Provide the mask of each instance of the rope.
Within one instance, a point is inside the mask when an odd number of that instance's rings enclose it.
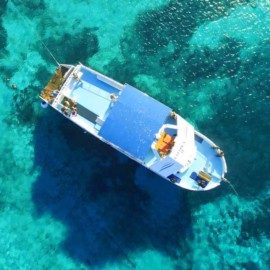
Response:
[[[60,65],[58,61],[57,61],[53,54],[49,49],[44,43],[41,39],[40,37],[39,40],[40,40],[42,44],[49,53],[54,60],[57,64],[59,67]]]
[[[227,179],[223,177],[221,178],[222,180],[223,181],[229,184],[233,190],[236,195],[239,196],[238,192],[236,191],[232,183]]]
[[[131,259],[127,253],[123,248],[114,238],[104,227],[102,228],[100,228],[107,236],[111,241],[111,242],[115,244],[122,253],[124,257],[125,257],[127,261],[131,266],[134,270],[136,267],[136,265]]]
[[[44,47],[48,52],[53,59],[56,63],[59,67],[60,66],[59,62],[58,62],[53,54],[45,44],[42,40],[40,36],[36,30],[34,29],[33,28],[30,23],[27,22],[26,17],[22,16],[19,11],[16,5],[12,3],[14,10],[15,8],[17,12],[24,22],[26,22],[29,26],[29,27],[32,31],[37,37],[40,42],[41,42]],[[20,5],[25,5],[19,0],[16,0],[22,4]]]

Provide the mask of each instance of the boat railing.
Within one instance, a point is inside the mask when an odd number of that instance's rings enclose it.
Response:
[[[124,154],[130,158],[140,163],[142,162],[134,156],[132,155],[128,152],[124,150],[116,145],[109,142],[109,144],[120,152]]]
[[[154,163],[157,163],[155,162],[161,159],[159,158],[157,158],[154,154],[152,158],[153,159],[151,159],[147,162],[145,162],[145,163],[147,167],[151,167]]]
[[[85,66],[81,64],[81,66],[97,76],[97,79],[106,83],[121,91],[122,89],[123,91],[124,85],[119,82],[112,79],[100,73],[95,70],[94,70],[89,67]]]
[[[69,77],[74,70],[75,67],[74,66],[70,66],[69,70],[68,70],[64,76],[65,79]]]
[[[123,89],[123,85],[119,83],[118,82],[111,79],[103,75],[102,76],[98,74],[95,75],[97,75],[97,79],[108,84],[109,85],[119,90],[122,90]]]
[[[57,102],[58,104],[59,99],[62,97],[62,93],[69,83],[70,83],[72,79],[71,75],[70,77],[68,77],[63,85],[62,85],[61,89],[60,89],[58,94],[53,103],[53,107]]]
[[[104,91],[101,89],[97,87],[98,91],[97,89],[96,91],[90,88],[81,87],[85,90],[85,91],[90,92],[98,96],[107,100],[110,100],[109,95],[104,96],[106,95],[104,95]],[[84,84],[92,85],[90,83],[84,82]]]
[[[216,146],[211,140],[199,132],[197,131],[195,131],[195,134],[199,135],[202,138],[212,147],[212,146]],[[227,166],[225,158],[222,156],[221,158],[220,156],[222,163],[222,165],[224,173],[227,173]]]

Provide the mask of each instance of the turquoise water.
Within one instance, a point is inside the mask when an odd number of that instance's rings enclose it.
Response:
[[[269,269],[270,261],[270,146],[269,142],[270,128],[270,2],[257,0],[219,1],[208,0],[180,1],[158,0],[154,1],[130,0],[70,0],[64,1],[46,0],[2,1],[0,5],[1,22],[0,29],[0,150],[0,269],[108,269],[112,270],[121,269]],[[231,180],[239,194],[238,198],[227,184],[206,193],[194,193],[179,189],[149,172],[83,132],[51,109],[45,110],[40,109],[39,93],[48,80],[55,67],[55,63],[42,44],[40,39],[50,48],[60,62],[75,64],[80,61],[122,82],[127,82],[144,91],[173,108],[224,149],[229,171],[227,178]],[[12,89],[11,84],[16,84],[17,89]]]

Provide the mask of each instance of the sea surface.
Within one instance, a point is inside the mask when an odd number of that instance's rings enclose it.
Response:
[[[231,269],[270,269],[270,2],[266,0],[219,0],[157,0],[153,1],[137,0],[0,0],[0,209],[0,270],[76,270],[97,269],[112,270]],[[163,180],[87,134],[52,109],[43,110],[40,106],[39,95],[55,69],[56,64],[45,45],[60,63],[77,64],[79,61],[123,83],[127,82],[171,107],[219,145],[225,152],[228,168],[227,178],[232,182],[239,197],[226,182],[214,190],[205,193],[182,190]]]

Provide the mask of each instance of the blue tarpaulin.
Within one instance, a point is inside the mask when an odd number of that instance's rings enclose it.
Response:
[[[171,109],[163,104],[145,94],[133,87],[126,85],[121,95],[120,95],[108,117],[100,130],[99,135],[134,156],[142,160],[145,158],[157,133],[171,112]]]

